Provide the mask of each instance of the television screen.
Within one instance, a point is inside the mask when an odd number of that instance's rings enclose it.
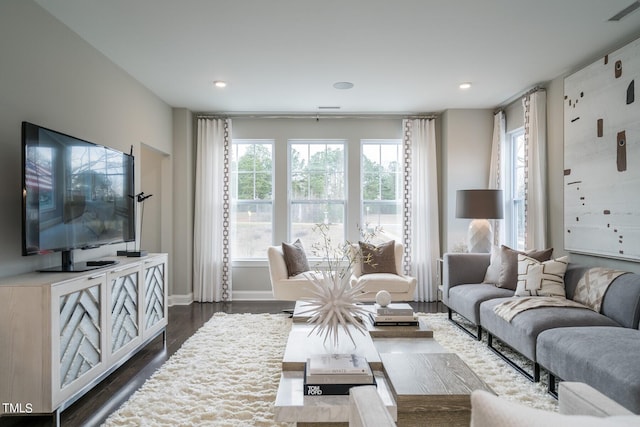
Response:
[[[134,160],[133,156],[23,121],[22,133],[23,153],[23,255],[43,254],[55,251],[68,251],[79,248],[89,248],[135,240]]]

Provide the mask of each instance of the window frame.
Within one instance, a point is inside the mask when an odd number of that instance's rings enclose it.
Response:
[[[289,138],[287,142],[287,217],[286,234],[289,242],[294,241],[293,231],[292,208],[293,204],[312,204],[325,203],[329,205],[342,205],[342,210],[343,216],[341,233],[343,237],[342,240],[346,240],[349,202],[349,196],[348,192],[349,182],[348,158],[349,140],[345,138]],[[294,145],[323,145],[327,146],[332,145],[341,145],[343,152],[343,164],[342,168],[343,182],[343,199],[297,199],[293,198],[292,184],[293,172],[293,154],[292,150]],[[312,253],[312,248],[305,246],[308,259],[316,260]]]
[[[360,211],[359,215],[361,223],[361,227],[370,226],[375,227],[380,225],[379,222],[375,224],[368,224],[365,212],[365,203],[369,204],[373,204],[381,206],[398,206],[398,210],[397,214],[399,220],[400,234],[390,233],[383,227],[383,231],[387,234],[391,234],[396,238],[402,238],[403,216],[402,214],[403,198],[402,190],[404,166],[402,139],[360,139],[360,174],[359,172],[360,185],[363,190],[360,195]],[[364,149],[365,145],[377,145],[381,149],[383,145],[391,146],[395,146],[398,152],[397,161],[401,169],[396,174],[396,199],[390,200],[382,200],[384,199],[375,200],[365,199],[364,194],[365,178],[364,155],[365,157]],[[381,193],[381,183],[378,189]],[[382,160],[382,155],[378,158]],[[381,181],[381,177],[378,179]]]
[[[517,194],[518,182],[517,184],[518,175],[517,171],[518,165],[518,148],[516,144],[522,143],[523,149],[527,149],[524,146],[524,127],[520,127],[507,133],[505,141],[505,174],[506,180],[504,189],[505,191],[505,244],[517,250],[524,250],[526,242],[524,240],[524,236],[521,241],[519,238],[520,225],[519,227],[518,213],[520,208],[524,209],[525,198],[519,198]],[[524,221],[521,230],[524,234]],[[523,181],[522,185],[526,185]],[[520,167],[524,167],[524,164]]]
[[[237,196],[238,169],[234,170],[231,164],[237,153],[231,153],[229,173],[230,188],[231,224],[232,248],[236,239],[237,224],[235,220],[236,216],[238,202],[245,203],[250,203],[258,205],[270,205],[270,215],[271,223],[269,227],[270,231],[269,241],[269,245],[272,245],[274,240],[275,202],[275,166],[276,162],[275,155],[275,140],[266,138],[234,138],[231,142],[231,146],[234,151],[238,145],[269,145],[271,150],[271,198],[268,200],[255,199],[251,200],[245,199],[238,199]],[[251,257],[239,257],[231,250],[232,263],[248,265],[255,261],[262,262],[267,259],[266,248],[263,256]],[[255,177],[255,165],[253,171]],[[235,195],[233,190],[235,184]]]

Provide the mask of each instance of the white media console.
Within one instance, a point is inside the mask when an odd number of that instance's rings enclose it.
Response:
[[[167,319],[168,254],[150,254],[142,258],[116,257],[117,264],[83,273],[31,273],[0,280],[0,416],[43,413],[53,413],[59,425],[59,413],[107,376],[153,339],[166,331]]]

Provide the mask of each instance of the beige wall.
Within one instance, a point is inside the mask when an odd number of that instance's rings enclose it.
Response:
[[[132,145],[136,158],[136,189],[140,188],[142,172],[139,161],[142,143],[170,157],[172,150],[172,112],[170,107],[32,1],[16,0],[1,0],[0,6],[0,179],[0,277],[8,276],[60,264],[60,254],[21,257],[21,121],[28,121],[87,140],[128,152]],[[75,251],[75,258],[79,261],[113,255],[117,249],[123,249],[125,245],[114,245],[91,250]],[[171,189],[162,188],[162,196]]]
[[[489,177],[489,162],[491,150],[493,127],[493,111],[486,109],[456,109],[446,111],[442,114],[441,147],[441,183],[440,188],[442,202],[441,206],[442,252],[456,251],[461,246],[466,247],[466,241],[467,231],[470,220],[466,219],[459,219],[455,217],[456,202],[456,191],[464,189],[487,189]]]
[[[173,154],[173,203],[172,207],[173,217],[172,229],[174,238],[173,267],[173,276],[174,280],[172,292],[174,303],[189,303],[193,297],[192,293],[193,285],[192,278],[193,250],[194,203],[195,181],[195,132],[194,115],[186,109],[178,109],[173,110],[173,137],[174,141]]]

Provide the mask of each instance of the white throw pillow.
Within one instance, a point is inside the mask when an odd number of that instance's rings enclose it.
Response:
[[[490,264],[487,270],[484,278],[483,283],[494,284],[499,283],[501,268],[501,250],[500,246],[493,245],[492,248],[490,258]]]
[[[638,426],[640,416],[618,416],[604,417],[565,415],[532,408],[500,398],[482,390],[476,390],[471,393],[471,427],[538,427],[561,426],[602,427]]]
[[[515,296],[551,296],[566,297],[564,278],[568,263],[568,257],[563,257],[556,259],[541,262],[533,258],[520,254],[518,256],[518,278]]]

